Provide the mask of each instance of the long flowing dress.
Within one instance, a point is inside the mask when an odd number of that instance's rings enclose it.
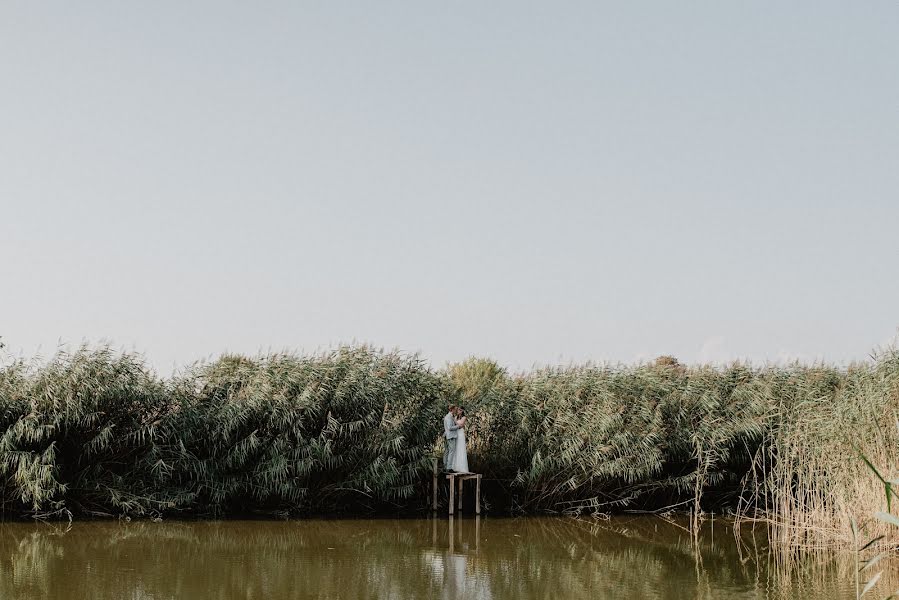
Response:
[[[463,427],[458,430],[458,436],[456,440],[456,451],[453,463],[453,471],[463,473],[468,473],[469,470],[467,454],[465,430]]]

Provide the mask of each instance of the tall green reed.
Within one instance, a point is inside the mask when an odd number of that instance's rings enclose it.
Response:
[[[484,474],[489,503],[514,510],[583,514],[628,510],[690,510],[697,522],[707,512],[732,512],[744,519],[762,519],[776,527],[776,539],[788,545],[822,545],[847,536],[849,517],[874,512],[880,493],[851,455],[856,447],[878,464],[896,466],[899,436],[891,426],[899,403],[899,354],[886,351],[868,363],[839,368],[821,365],[687,367],[670,358],[644,365],[573,365],[511,374],[490,360],[474,358],[436,372],[415,356],[363,347],[346,347],[319,355],[276,354],[254,357],[226,355],[170,378],[158,378],[137,355],[87,347],[43,361],[15,361],[0,368],[0,492],[4,514],[11,516],[301,514],[311,512],[365,512],[423,507],[430,461],[442,445],[440,418],[449,402],[462,403],[471,415],[468,435],[471,468]]]

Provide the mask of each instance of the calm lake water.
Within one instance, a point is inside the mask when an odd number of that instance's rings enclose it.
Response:
[[[763,528],[735,537],[732,526],[721,520],[705,525],[697,548],[681,524],[647,516],[614,518],[608,521],[555,518],[449,518],[445,516],[429,519],[178,522],[86,522],[70,526],[26,523],[0,523],[0,599],[101,600],[197,599],[366,598],[526,599],[569,598],[854,598],[851,555],[803,558],[786,565],[768,552]]]

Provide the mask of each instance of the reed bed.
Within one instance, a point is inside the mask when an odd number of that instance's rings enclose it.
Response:
[[[775,524],[777,539],[788,545],[815,546],[848,539],[850,517],[862,521],[883,507],[883,488],[858,456],[862,453],[888,475],[894,476],[899,449],[896,420],[899,403],[899,354],[888,350],[865,363],[839,368],[823,365],[686,367],[669,358],[635,366],[570,366],[510,374],[491,361],[474,358],[436,372],[415,356],[351,346],[320,355],[223,356],[167,379],[157,377],[138,355],[87,347],[43,361],[15,361],[0,368],[0,490],[3,514],[10,517],[302,514],[317,512],[361,513],[424,507],[430,458],[440,454],[440,418],[449,402],[462,402],[472,417],[468,433],[472,468],[486,475],[487,504],[519,511],[591,514],[624,510],[689,511],[697,521],[712,511]]]
[[[166,382],[155,378],[137,356],[84,348],[72,354],[61,353],[48,363],[35,366],[16,363],[0,374],[0,414],[5,431],[0,439],[0,471],[5,515],[160,515],[180,512],[215,516],[252,513],[287,514],[316,510],[368,510],[410,500],[435,440],[429,424],[438,420],[443,384],[417,358],[348,347],[330,354],[310,357],[274,355],[254,359],[227,355]]]

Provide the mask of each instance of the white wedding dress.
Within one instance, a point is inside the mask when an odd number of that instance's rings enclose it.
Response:
[[[453,471],[461,473],[468,473],[469,471],[467,452],[466,444],[465,429],[461,427],[458,431],[458,436],[456,440],[456,446],[455,455],[453,463]]]

